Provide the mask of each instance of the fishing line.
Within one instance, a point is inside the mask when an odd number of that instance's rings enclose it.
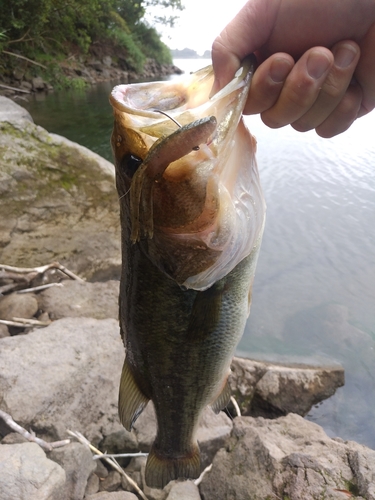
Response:
[[[154,108],[153,111],[156,112],[163,114],[165,116],[171,120],[180,128],[182,128],[182,125],[176,120],[171,116],[165,112],[161,110],[157,109]],[[200,149],[199,146],[196,146],[192,148],[192,150],[197,151]]]

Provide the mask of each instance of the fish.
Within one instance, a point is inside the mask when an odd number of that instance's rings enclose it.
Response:
[[[158,431],[147,458],[145,478],[148,487],[162,488],[173,479],[196,479],[202,471],[196,434],[202,412],[209,405],[217,414],[231,400],[228,379],[231,361],[249,315],[254,274],[263,232],[266,208],[255,157],[256,141],[245,125],[242,116],[255,66],[254,58],[245,59],[231,82],[214,95],[210,96],[214,78],[212,66],[171,81],[139,83],[116,86],[109,95],[114,115],[114,124],[111,138],[120,208],[122,258],[119,303],[119,325],[125,348],[125,359],[121,376],[118,401],[120,422],[129,431],[150,400],[154,405]]]

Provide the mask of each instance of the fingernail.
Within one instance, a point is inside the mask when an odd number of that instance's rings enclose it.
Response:
[[[337,51],[334,52],[334,57],[335,65],[340,68],[345,68],[349,66],[353,61],[357,54],[357,50],[353,47],[349,45],[344,45],[346,46],[339,47]]]
[[[324,74],[330,67],[331,63],[327,57],[322,57],[322,54],[313,52],[309,56],[307,62],[307,70],[309,74],[312,78],[317,79],[321,78]]]
[[[270,69],[270,76],[272,80],[276,83],[280,83],[284,81],[288,75],[291,70],[292,64],[288,61],[284,59],[280,58],[272,62]]]

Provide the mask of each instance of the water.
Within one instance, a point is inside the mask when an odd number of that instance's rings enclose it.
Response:
[[[321,139],[313,132],[301,134],[287,128],[272,130],[264,126],[258,117],[249,117],[245,120],[258,141],[258,164],[268,206],[266,227],[254,285],[252,311],[237,353],[254,358],[310,362],[327,364],[340,363],[346,370],[346,384],[331,398],[312,410],[307,418],[321,424],[329,435],[355,440],[375,449],[375,228],[375,112],[356,122],[348,132],[330,140]],[[112,116],[107,97],[114,83],[103,83],[84,92],[70,91],[36,97],[25,105],[38,125],[82,144],[111,160],[109,141],[112,125]],[[188,72],[207,65],[207,60],[179,60],[174,63]]]

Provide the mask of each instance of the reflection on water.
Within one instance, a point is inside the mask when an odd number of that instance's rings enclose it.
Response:
[[[375,113],[361,119],[346,133],[330,140],[322,140],[313,132],[303,134],[295,132],[289,127],[273,131],[264,126],[258,117],[249,117],[245,120],[258,141],[258,164],[268,206],[266,227],[254,286],[252,311],[238,352],[251,357],[272,359],[306,360],[327,363],[340,362],[346,369],[346,385],[330,399],[311,411],[309,418],[323,426],[329,434],[356,440],[375,448],[375,281],[375,143],[374,139],[375,117]],[[113,85],[106,82],[84,92],[57,92],[44,99],[36,99],[26,105],[36,122],[51,132],[58,133],[84,145],[111,160],[109,141],[112,124],[112,116],[107,97]],[[205,65],[208,61],[174,61],[188,72]]]

